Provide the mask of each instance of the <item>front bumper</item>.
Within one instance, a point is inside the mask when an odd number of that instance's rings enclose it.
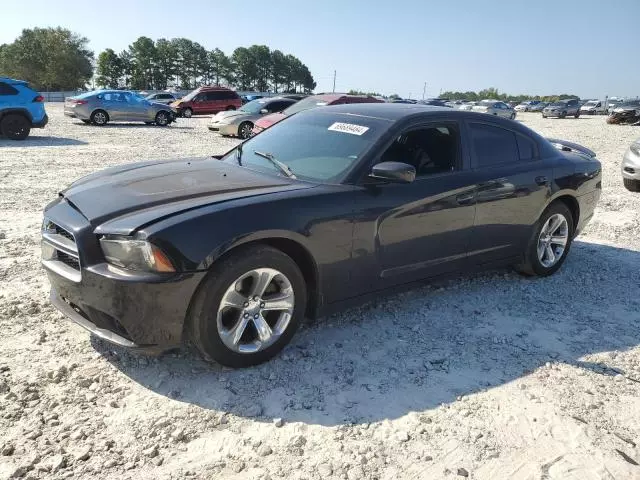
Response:
[[[227,136],[233,136],[238,134],[238,125],[229,124],[211,123],[208,128],[211,131],[217,132],[222,135]]]
[[[640,180],[640,156],[636,154],[629,148],[625,153],[623,159],[621,166],[622,176],[627,179],[634,180]]]
[[[32,128],[44,128],[48,123],[49,119],[47,114],[45,113],[42,119],[38,122],[32,122]]]
[[[51,301],[63,314],[104,340],[124,347],[150,351],[161,351],[181,345],[185,321],[190,302],[199,284],[207,272],[164,274],[127,271],[107,264],[102,257],[97,236],[93,232],[93,226],[64,200],[56,202],[45,211],[45,217],[65,231],[77,246],[77,261],[64,254],[64,248],[59,248],[54,259],[47,258],[42,262],[51,284]],[[50,249],[51,243],[43,234],[43,248]],[[74,250],[66,249],[73,255]],[[69,245],[69,241],[61,242]]]

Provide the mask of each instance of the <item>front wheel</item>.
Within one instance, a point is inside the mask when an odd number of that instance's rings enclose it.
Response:
[[[635,192],[640,192],[640,180],[629,179],[627,178],[623,178],[623,183],[625,187],[628,191]]]
[[[161,111],[156,114],[155,120],[155,124],[162,127],[167,126],[170,122],[170,117],[168,113],[163,111]]]
[[[250,137],[252,133],[253,128],[253,124],[250,122],[243,122],[238,128],[238,137],[242,139],[246,139]]]
[[[580,113],[579,111],[575,113],[574,118],[578,119],[580,117]]]
[[[183,110],[182,115],[186,118],[191,118],[193,114],[193,110],[191,108],[187,108]]]
[[[568,112],[564,111],[560,114],[560,118],[564,119],[565,117],[566,119],[567,114],[567,113]]]
[[[31,126],[29,120],[22,115],[16,114],[8,114],[1,119],[0,126],[0,133],[11,140],[23,140],[27,138],[30,132]]]
[[[515,120],[516,116],[515,112],[514,114],[513,112],[510,117],[511,120]]]
[[[296,263],[287,255],[281,251],[266,245],[255,245],[241,248],[214,266],[196,295],[191,307],[189,336],[204,357],[230,367],[246,367],[259,364],[272,358],[290,341],[305,313],[307,294],[304,278]]]
[[[569,252],[572,241],[574,229],[573,217],[568,207],[562,202],[558,201],[553,203],[543,212],[536,225],[524,256],[524,263],[516,266],[516,270],[526,275],[537,276],[547,276],[556,272],[564,262]]]

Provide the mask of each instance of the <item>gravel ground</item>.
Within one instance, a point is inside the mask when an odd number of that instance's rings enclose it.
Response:
[[[604,166],[603,194],[595,218],[574,246],[561,272],[548,279],[525,279],[506,269],[434,284],[305,325],[288,348],[274,360],[257,368],[235,371],[207,364],[189,350],[152,359],[136,356],[94,340],[47,304],[48,282],[39,265],[39,231],[42,207],[73,179],[103,167],[153,158],[183,157],[224,152],[237,142],[208,133],[205,118],[182,120],[166,129],[128,124],[94,128],[63,117],[61,104],[48,104],[50,124],[21,143],[0,141],[0,345],[0,478],[180,479],[185,478],[266,479],[456,479],[617,479],[640,478],[640,195],[624,191],[619,172],[621,157],[632,140],[640,134],[638,127],[606,125],[604,118],[544,119],[538,114],[519,114],[519,119],[542,134],[578,142],[596,151]]]

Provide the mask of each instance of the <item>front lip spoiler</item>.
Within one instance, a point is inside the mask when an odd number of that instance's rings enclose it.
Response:
[[[50,292],[50,303],[68,318],[88,331],[95,336],[105,341],[137,352],[149,354],[158,354],[176,347],[162,347],[154,345],[139,345],[127,339],[108,330],[100,328],[77,312],[74,308],[62,299],[56,290],[52,288]]]

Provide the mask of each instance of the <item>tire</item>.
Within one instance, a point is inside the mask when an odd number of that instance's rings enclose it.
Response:
[[[107,124],[109,120],[109,117],[107,113],[103,110],[97,110],[91,113],[90,119],[91,123],[97,126],[103,126]]]
[[[566,118],[567,114],[566,110],[565,112],[564,110],[560,115],[559,117],[562,119]]]
[[[307,297],[306,286],[303,275],[295,262],[281,251],[266,245],[251,245],[239,249],[215,264],[199,288],[190,307],[188,330],[189,338],[205,358],[229,367],[240,368],[260,364],[272,358],[291,340],[305,313]],[[253,288],[259,287],[255,279],[274,272],[278,274],[266,285],[271,289],[282,289],[276,293],[263,293],[256,297],[251,297]],[[275,309],[263,310],[270,297],[279,293],[289,299],[292,304],[287,311]],[[270,335],[266,347],[258,336],[257,324],[270,327],[264,336]],[[242,327],[242,334],[234,342],[233,331]],[[231,303],[227,306],[220,308],[224,297]],[[272,334],[274,330],[282,329],[278,335]],[[255,324],[254,318],[262,320]],[[292,292],[291,297],[285,296]]]
[[[573,217],[568,207],[562,201],[558,201],[551,204],[542,214],[535,226],[524,256],[524,263],[515,266],[516,270],[525,275],[532,276],[549,276],[556,272],[563,264],[570,250],[575,227]],[[546,236],[546,238],[557,238],[566,237],[566,242],[560,254],[558,256],[559,244],[545,242],[545,230],[555,222],[558,218],[563,218],[566,223],[560,226],[554,231],[555,235],[551,236]],[[554,260],[552,264],[549,263],[548,247],[554,255]],[[543,247],[547,244],[547,248],[543,248],[542,259],[538,249],[539,245]]]
[[[542,118],[547,118],[547,116],[543,114],[542,113]]]
[[[243,122],[239,125],[238,130],[238,137],[242,139],[246,139],[251,137],[253,127],[253,123],[251,122]]]
[[[156,126],[165,127],[169,125],[171,121],[171,117],[168,113],[164,111],[161,111],[156,114],[155,121]]]
[[[0,131],[2,135],[11,140],[25,140],[29,135],[31,127],[31,122],[24,115],[18,114],[9,114],[4,116],[0,122]]]
[[[235,107],[231,105],[232,106],[229,106],[224,110],[229,111],[233,111],[237,109]]]
[[[574,116],[575,119],[578,119],[580,117],[580,113],[578,110]]]
[[[640,180],[629,179],[627,178],[623,178],[623,182],[624,186],[628,191],[633,192],[640,192]]]
[[[193,114],[193,110],[191,108],[187,108],[183,110],[182,115],[186,118],[191,118]]]
[[[513,112],[510,117],[511,120],[515,120],[516,116],[515,112],[514,114]]]

